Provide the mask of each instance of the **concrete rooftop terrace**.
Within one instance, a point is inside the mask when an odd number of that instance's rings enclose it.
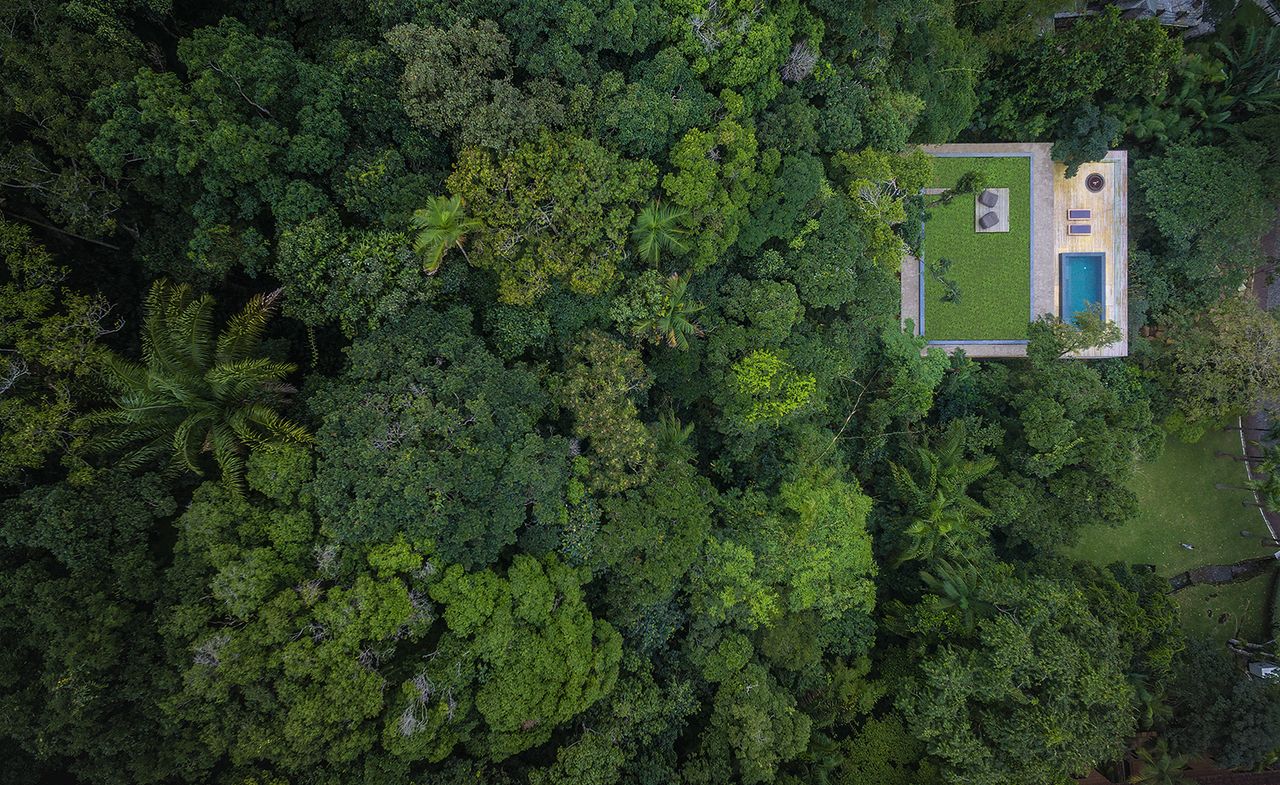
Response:
[[[1030,280],[1027,322],[1047,314],[1069,319],[1071,314],[1062,314],[1061,253],[1104,253],[1104,317],[1118,325],[1123,337],[1116,343],[1071,354],[1077,358],[1120,357],[1128,354],[1127,282],[1127,257],[1128,251],[1127,152],[1110,150],[1103,161],[1082,165],[1075,178],[1065,179],[1065,167],[1050,160],[1050,143],[925,145],[922,151],[940,157],[1012,157],[1030,159]],[[922,260],[906,254],[901,268],[901,316],[904,328],[909,320],[918,335],[922,327],[927,340],[929,322],[922,285],[929,285]],[[948,336],[948,340],[928,340],[928,345],[951,353],[959,349],[976,358],[1026,357],[1026,339],[963,340]],[[1085,178],[1092,173],[1102,174],[1105,184],[1099,192],[1090,192],[1085,185]],[[1067,210],[1090,210],[1090,219],[1069,221]],[[1069,225],[1089,225],[1088,235],[1069,234]],[[965,195],[956,198],[972,205],[977,195]],[[995,275],[992,285],[1001,285]]]

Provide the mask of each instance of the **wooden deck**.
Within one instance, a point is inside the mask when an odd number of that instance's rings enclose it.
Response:
[[[1064,165],[1054,163],[1054,181],[1055,267],[1059,254],[1071,252],[1101,252],[1106,254],[1105,277],[1105,318],[1119,325],[1123,340],[1111,345],[1082,351],[1071,355],[1083,359],[1126,356],[1128,344],[1127,264],[1128,244],[1127,151],[1110,151],[1102,162],[1083,164],[1074,178],[1066,179]],[[1085,188],[1085,178],[1092,173],[1102,174],[1106,182],[1101,191],[1094,193]],[[1092,216],[1086,220],[1067,222],[1067,209],[1089,209]],[[1092,231],[1090,235],[1068,235],[1068,224],[1090,224]],[[1060,304],[1060,276],[1054,275],[1054,304]],[[1061,314],[1060,308],[1056,311],[1063,318],[1069,318],[1068,314]]]
[[[1031,157],[1032,173],[1031,297],[1033,313],[1061,316],[1059,254],[1066,252],[1105,252],[1105,316],[1121,328],[1121,342],[1068,355],[1080,359],[1127,356],[1128,345],[1128,247],[1127,152],[1111,150],[1103,161],[1083,165],[1075,178],[1065,179],[1065,168],[1051,160],[1049,143],[1011,143],[1003,144],[959,144],[922,146],[924,152],[936,155],[963,155],[986,156],[1019,155]],[[920,278],[917,258],[905,253],[901,273],[901,317],[904,328],[909,320],[919,335]],[[957,342],[930,342],[929,346],[952,353],[959,350],[974,358],[1009,358],[1026,356],[1026,344]],[[1092,234],[1083,236],[1067,235],[1067,209],[1091,209]],[[1084,178],[1091,172],[1101,173],[1107,181],[1103,190],[1095,194],[1085,189]]]

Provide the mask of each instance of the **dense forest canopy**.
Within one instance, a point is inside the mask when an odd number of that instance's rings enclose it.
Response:
[[[698,784],[1057,785],[1124,754],[1141,732],[1156,731],[1162,755],[1210,755],[1223,766],[1265,766],[1280,752],[1280,687],[1247,678],[1222,646],[1184,633],[1166,575],[1123,562],[1098,567],[1067,555],[1087,525],[1126,526],[1138,504],[1129,480],[1171,435],[1191,441],[1280,390],[1280,325],[1240,288],[1266,261],[1263,243],[1280,195],[1280,33],[1222,15],[1216,35],[1196,40],[1111,10],[1055,31],[1046,0],[417,0],[172,3],[168,0],[6,0],[0,17],[0,784]],[[918,143],[1045,141],[1071,170],[1120,146],[1131,154],[1130,358],[1063,361],[1093,333],[1049,317],[1033,323],[1027,359],[993,363],[932,351],[899,324],[899,261],[918,240],[932,164]]]

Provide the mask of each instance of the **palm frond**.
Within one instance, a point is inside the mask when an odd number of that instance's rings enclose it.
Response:
[[[206,294],[187,303],[178,316],[177,324],[170,325],[170,332],[181,336],[183,353],[187,359],[190,369],[202,369],[208,366],[211,360],[214,301],[212,297]]]
[[[640,210],[636,217],[632,232],[632,237],[640,256],[651,264],[655,264],[660,257],[662,251],[684,252],[688,248],[683,239],[690,232],[681,224],[688,214],[685,210],[665,205],[658,201],[654,201]]]
[[[120,357],[112,353],[107,353],[102,360],[104,375],[107,381],[119,391],[145,389],[147,385],[147,370],[145,366]]]
[[[306,428],[284,417],[271,408],[261,404],[249,404],[237,410],[229,421],[236,434],[249,443],[261,445],[284,441],[302,444],[310,443],[313,438]]]
[[[255,294],[237,314],[232,317],[219,335],[216,344],[215,365],[223,365],[245,359],[258,345],[266,327],[273,315],[282,290],[277,289],[267,294]]]
[[[411,222],[416,234],[414,244],[415,253],[424,258],[424,269],[429,275],[437,272],[445,254],[451,248],[456,247],[465,254],[464,242],[467,235],[482,228],[482,222],[466,215],[464,201],[458,196],[447,197],[437,195],[429,201],[426,207],[416,210],[413,214]]]
[[[204,376],[209,384],[223,390],[235,397],[241,397],[261,390],[265,385],[279,382],[290,374],[297,370],[297,366],[291,363],[275,361],[268,358],[251,358],[215,366]]]
[[[173,433],[173,449],[176,456],[182,464],[192,472],[199,474],[200,470],[197,462],[198,456],[207,435],[199,430],[204,423],[202,418],[195,416],[189,416],[182,421]]]
[[[238,498],[243,496],[243,483],[245,467],[242,453],[244,448],[226,424],[215,424],[209,433],[209,447],[221,472],[223,483],[231,494]]]

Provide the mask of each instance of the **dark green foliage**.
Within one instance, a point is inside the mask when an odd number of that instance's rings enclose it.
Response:
[[[164,0],[125,0],[121,2],[63,2],[59,0],[40,0],[20,6],[6,6],[0,13],[5,22],[0,28],[0,124],[7,139],[0,148],[0,186],[9,197],[20,198],[38,215],[70,230],[94,237],[111,234],[117,227],[121,200],[107,178],[94,168],[87,146],[96,131],[96,120],[86,106],[94,91],[133,75],[146,51],[129,18],[135,14],[168,13],[172,4]]]
[[[1063,136],[1056,141],[1051,152],[1054,160],[1063,162],[1066,166],[1065,176],[1074,177],[1082,163],[1102,160],[1110,148],[1118,139],[1123,126],[1120,120],[1112,116],[1102,114],[1094,104],[1087,104],[1077,107],[1072,120],[1064,126]]]
[[[443,284],[423,275],[421,258],[413,252],[410,238],[403,233],[383,231],[344,231],[335,215],[331,213],[290,226],[281,235],[272,271],[285,287],[284,312],[312,326],[337,321],[345,334],[354,335],[396,318],[417,302],[430,300]]]
[[[168,667],[151,610],[163,593],[163,566],[154,556],[155,528],[173,513],[176,506],[158,475],[135,478],[113,471],[81,489],[61,483],[36,488],[0,505],[0,633],[0,675],[0,733],[38,762],[35,772],[64,770],[89,781],[111,783],[159,782],[183,765],[183,746],[155,706],[158,697],[176,688],[175,673]]]
[[[969,31],[949,25],[939,17],[934,17],[925,24],[916,25],[895,44],[909,61],[904,78],[904,86],[923,100],[924,104],[912,135],[913,141],[932,143],[950,142],[965,129],[978,106],[978,99],[975,93],[986,58],[986,52]],[[985,8],[994,3],[957,4],[957,13],[978,6]]]
[[[1171,780],[1186,755],[1249,768],[1275,759],[1280,696],[1213,649],[1183,649],[1182,613],[1165,577],[1141,566],[1079,564],[1065,554],[1087,525],[1128,523],[1136,461],[1260,401],[1280,398],[1276,319],[1233,294],[1256,266],[1280,181],[1280,37],[1243,12],[1184,44],[1155,23],[1107,10],[1055,30],[1051,0],[305,0],[171,4],[164,0],[26,0],[0,8],[0,775],[6,785],[673,785],[1016,785],[1066,782],[1156,731],[1147,770]],[[1063,359],[1119,335],[1099,312],[1026,322],[1026,275],[968,255],[974,195],[1002,165],[1026,184],[1027,166],[930,157],[912,143],[1047,141],[1068,169],[1120,146],[1131,159],[1129,359]],[[968,311],[1029,342],[1026,360],[977,362],[929,348],[902,319],[900,272],[906,251],[926,260],[932,331]],[[219,464],[224,483],[124,471],[168,456],[199,473]],[[1008,243],[1027,243],[1028,222],[1014,210]]]
[[[1064,31],[1041,36],[1011,50],[993,65],[993,78],[984,81],[977,92],[982,113],[974,124],[996,139],[1049,139],[1060,142],[1056,151],[1069,164],[1077,164],[1096,153],[1104,139],[1110,140],[1119,130],[1115,117],[1165,88],[1170,70],[1181,55],[1181,46],[1153,19],[1124,20],[1115,8],[1083,20]]]
[[[1260,239],[1268,225],[1270,211],[1263,197],[1256,148],[1199,147],[1173,147],[1167,154],[1135,164],[1133,180],[1138,190],[1134,212],[1140,217],[1139,229],[1154,254],[1152,271],[1171,289],[1169,299],[1151,304],[1159,313],[1203,308],[1224,293],[1238,288],[1248,272],[1261,262]]]
[[[625,83],[619,74],[608,74],[602,80],[599,95],[598,121],[602,138],[613,142],[626,153],[651,158],[657,156],[670,147],[671,143],[688,129],[709,123],[716,103],[690,68],[688,62],[676,49],[667,48],[658,52],[652,59],[638,63],[632,69],[632,81]]]
[[[654,665],[634,654],[624,653],[617,684],[608,697],[589,710],[583,717],[583,732],[576,742],[560,747],[553,765],[545,769],[529,772],[532,785],[559,785],[563,783],[586,785],[613,781],[655,783],[677,781],[675,740],[697,704],[688,681],[661,682],[654,679]]]
[[[685,463],[668,458],[646,485],[604,502],[597,551],[593,556],[606,572],[602,580],[610,618],[621,625],[630,625],[642,610],[669,600],[690,568],[696,561],[711,526],[710,503],[714,493],[709,484]]]
[[[104,361],[106,378],[114,393],[114,407],[88,415],[84,422],[95,431],[90,443],[91,449],[109,454],[125,469],[140,468],[169,455],[173,467],[203,475],[203,454],[210,453],[226,486],[236,492],[243,480],[245,452],[251,447],[270,448],[284,444],[306,444],[312,440],[306,429],[278,412],[296,389],[284,381],[297,367],[265,357],[260,344],[280,292],[254,296],[216,335],[213,331],[214,299],[208,295],[196,298],[186,285],[174,286],[163,280],[154,283],[146,301],[142,364],[108,354]]]
[[[977,597],[1000,608],[1001,612],[979,622],[974,633],[959,639],[951,633],[947,616],[934,615],[928,602],[910,610],[907,623],[917,675],[900,688],[897,704],[912,731],[941,762],[948,781],[977,780],[994,783],[1059,780],[1120,752],[1118,740],[1133,731],[1132,690],[1124,674],[1137,643],[1109,636],[1106,623],[1071,583],[1037,578],[1021,579],[1001,570],[978,584]]]
[[[1223,765],[1251,767],[1271,758],[1276,748],[1277,735],[1280,731],[1280,690],[1274,683],[1252,678],[1241,672],[1230,654],[1206,640],[1191,640],[1187,648],[1174,662],[1174,678],[1170,685],[1168,698],[1174,709],[1168,732],[1172,745],[1177,752],[1211,755]]]
[[[414,539],[430,538],[445,561],[480,567],[495,560],[500,549],[514,541],[516,531],[532,514],[553,520],[562,505],[562,484],[569,450],[563,440],[542,438],[534,430],[534,423],[550,402],[534,374],[518,366],[507,371],[470,332],[471,315],[461,308],[438,313],[421,307],[353,344],[347,370],[313,397],[310,405],[322,424],[316,435],[318,460],[314,490],[320,521],[339,541],[379,542],[400,532]]]
[[[564,122],[559,90],[555,84],[544,80],[532,82],[526,92],[512,85],[511,44],[492,20],[482,19],[472,25],[460,20],[446,30],[406,23],[386,33],[391,48],[406,65],[400,81],[400,95],[404,110],[414,123],[436,134],[454,132],[461,146],[485,146],[505,151],[545,126]]]
[[[857,80],[851,69],[846,66],[837,68],[821,85],[825,100],[817,115],[816,130],[819,149],[827,153],[856,150],[862,144],[864,135],[862,118],[866,111],[870,96],[867,88]]]
[[[258,37],[236,20],[226,19],[216,27],[204,28],[179,44],[179,56],[189,72],[187,82],[175,74],[140,70],[131,81],[119,82],[96,95],[91,107],[104,119],[90,148],[98,164],[112,177],[130,177],[133,187],[160,209],[190,203],[190,219],[170,218],[190,226],[190,242],[172,252],[191,258],[184,264],[175,259],[152,260],[150,268],[184,280],[200,277],[216,279],[235,267],[261,268],[268,252],[267,239],[254,221],[268,212],[281,221],[297,221],[322,212],[331,202],[311,179],[339,164],[350,129],[342,113],[342,83],[329,69],[305,60],[286,41]]]
[[[821,197],[830,194],[830,188],[825,179],[821,160],[806,153],[784,156],[777,174],[757,205],[753,206],[752,219],[738,241],[739,248],[745,253],[754,252],[764,243],[774,238],[788,241],[801,232],[805,221],[819,210]]]
[[[651,434],[638,417],[637,402],[652,383],[639,353],[603,333],[592,331],[582,335],[568,357],[565,374],[558,393],[559,402],[573,415],[575,437],[586,441],[585,452],[592,467],[592,486],[611,494],[644,483],[652,471],[655,458],[655,445]]]

